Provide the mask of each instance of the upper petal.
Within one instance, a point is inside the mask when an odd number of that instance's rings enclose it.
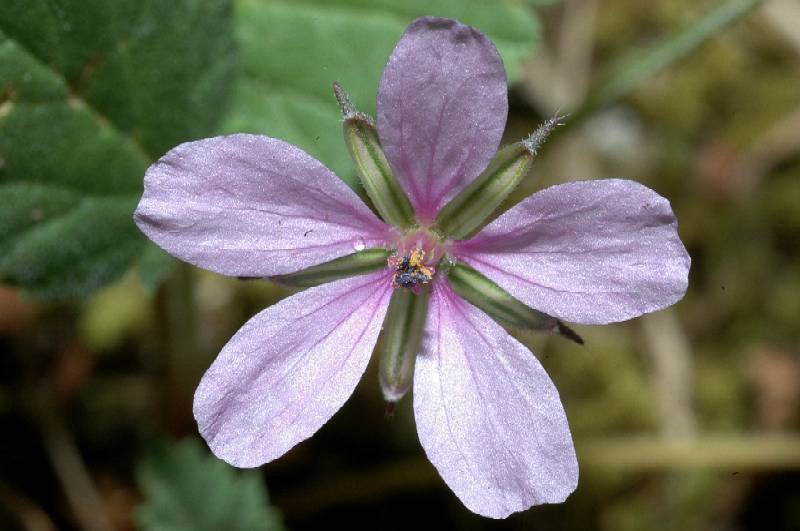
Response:
[[[536,504],[562,502],[577,487],[578,465],[565,413],[556,388],[534,355],[485,314],[461,299],[445,283],[439,283],[432,294],[424,347],[417,359],[414,380],[414,410],[419,437],[428,457],[453,491],[471,511],[493,518],[502,518]]]
[[[390,57],[381,78],[377,102],[378,130],[386,156],[414,205],[418,217],[422,222],[433,221],[438,209],[481,172],[496,152],[504,129],[507,113],[507,83],[502,61],[493,43],[483,34],[474,28],[449,19],[426,17],[417,20],[409,26]]]
[[[669,306],[682,298],[687,288],[690,258],[678,235],[676,219],[667,200],[649,188],[629,180],[612,179],[569,183],[551,187],[532,195],[495,220],[471,240],[457,244],[455,252],[459,258],[473,266],[513,295],[533,308],[570,322],[594,324],[622,321]]]
[[[355,193],[324,165],[298,148],[280,140],[257,135],[237,134],[184,143],[171,150],[148,169],[145,178],[145,191],[135,213],[136,223],[145,234],[166,251],[182,260],[219,273],[234,276],[268,276],[289,273],[354,252],[355,248],[382,244],[388,229],[361,201]]]
[[[254,467],[273,460],[313,434],[338,410],[352,393],[367,365],[378,336],[389,301],[390,283],[384,271],[369,275],[346,279],[309,289],[285,299],[254,316],[229,341],[201,380],[194,397],[194,413],[201,434],[218,457],[235,466]]]

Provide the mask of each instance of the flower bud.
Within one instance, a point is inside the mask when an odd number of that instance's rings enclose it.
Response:
[[[505,147],[498,152],[484,172],[446,205],[437,216],[435,228],[444,234],[456,239],[466,238],[474,234],[517,186],[529,171],[538,149],[551,131],[558,124],[559,117],[554,117],[543,124],[526,139]]]
[[[380,144],[374,121],[367,114],[357,111],[338,82],[334,82],[334,92],[339,103],[344,119],[343,129],[345,142],[352,157],[361,181],[376,210],[386,222],[400,228],[408,228],[414,225],[414,211],[407,197],[395,178]]]
[[[379,378],[385,400],[390,403],[394,403],[401,399],[409,389],[412,382],[416,357],[420,347],[427,314],[429,289],[426,285],[418,294],[406,289],[396,289],[392,295],[384,322],[383,345],[379,365]]]
[[[511,295],[495,283],[470,266],[462,263],[456,263],[448,272],[448,281],[450,285],[457,294],[501,323],[517,328],[522,329],[557,333],[579,344],[583,344],[582,338],[558,319],[529,307]]]
[[[321,264],[309,267],[294,273],[270,277],[272,281],[291,287],[305,288],[353,276],[368,273],[386,267],[386,262],[392,251],[381,248],[370,248]]]

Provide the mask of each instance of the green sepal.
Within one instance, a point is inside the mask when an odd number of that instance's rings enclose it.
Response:
[[[341,108],[344,119],[343,126],[344,139],[355,165],[360,179],[375,208],[384,221],[402,229],[407,229],[415,225],[414,211],[405,193],[397,181],[382,149],[374,122],[367,114],[357,111],[342,88],[338,83],[334,83],[334,91]]]
[[[483,173],[448,203],[438,214],[434,228],[440,232],[454,239],[462,239],[470,237],[480,229],[484,223],[518,185],[527,174],[542,143],[559,122],[560,117],[556,116],[547,121],[526,139],[505,147],[498,152]]]
[[[531,308],[514,297],[495,283],[470,266],[463,263],[455,263],[448,272],[448,281],[453,290],[467,301],[482,310],[498,322],[519,329],[557,333],[579,344],[583,344],[582,338],[570,328],[556,318]]]
[[[325,263],[309,267],[294,273],[270,277],[271,281],[291,287],[306,288],[337,280],[371,272],[387,266],[387,260],[391,253],[389,249],[377,248],[371,248],[338,258]]]
[[[385,401],[392,403],[397,402],[410,388],[413,378],[415,360],[420,347],[428,309],[429,287],[424,285],[418,295],[405,288],[395,289],[390,301],[383,327],[383,343],[379,365],[379,378]]]

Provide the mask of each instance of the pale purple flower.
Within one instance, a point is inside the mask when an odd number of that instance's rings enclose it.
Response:
[[[667,200],[638,183],[619,179],[576,182],[554,186],[528,197],[466,241],[436,240],[424,232],[442,206],[480,174],[498,149],[508,112],[505,68],[492,42],[475,29],[450,20],[422,18],[408,28],[389,59],[379,85],[377,125],[385,155],[412,204],[421,228],[407,235],[383,222],[330,170],[300,149],[277,139],[245,134],[211,138],[179,145],[154,164],[146,173],[144,194],[135,214],[136,223],[153,241],[181,260],[229,276],[266,277],[291,273],[372,247],[424,251],[429,258],[445,256],[472,266],[525,304],[568,322],[595,324],[625,320],[672,305],[686,293],[689,258],[677,234],[675,218]],[[537,504],[561,502],[577,487],[578,465],[565,413],[554,385],[532,353],[484,313],[454,293],[444,272],[435,271],[430,282],[431,293],[423,343],[413,375],[414,414],[421,445],[441,476],[470,510],[497,519]],[[318,430],[348,399],[365,370],[379,334],[393,290],[399,289],[394,269],[387,269],[331,282],[292,295],[253,317],[233,336],[203,378],[195,394],[194,411],[201,434],[218,457],[237,467],[255,467],[277,458]]]

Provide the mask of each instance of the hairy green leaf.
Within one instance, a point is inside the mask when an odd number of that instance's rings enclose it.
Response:
[[[230,0],[179,0],[171,3],[158,0],[0,0],[0,233],[0,281],[10,281],[39,296],[60,297],[83,295],[118,277],[143,256],[151,256],[150,245],[132,223],[132,211],[141,192],[144,171],[153,160],[178,143],[213,133],[221,116],[235,67]]]

